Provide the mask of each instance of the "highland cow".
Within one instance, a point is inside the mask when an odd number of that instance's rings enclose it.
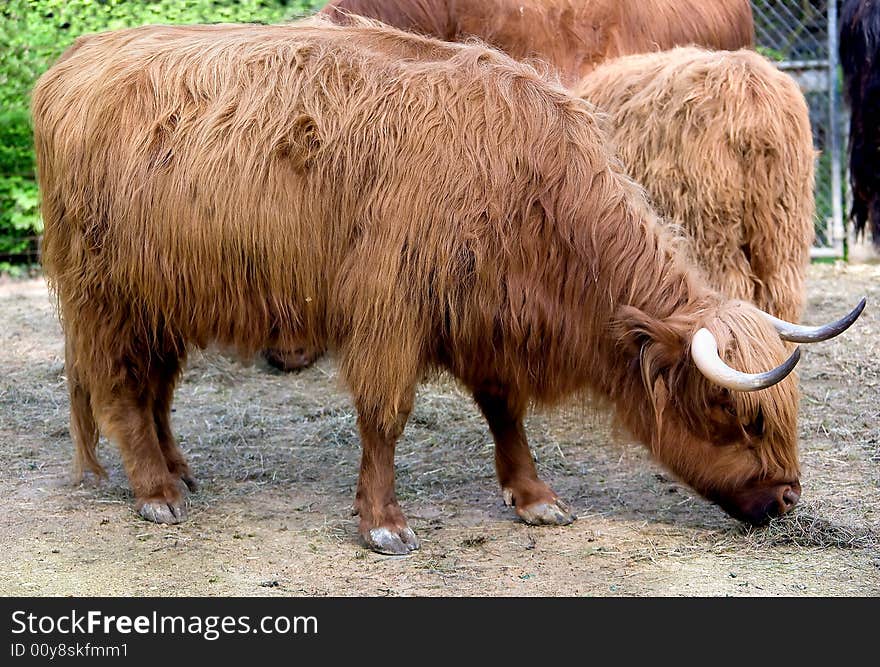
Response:
[[[860,309],[832,327],[810,332],[769,318],[751,304],[726,299],[693,271],[637,186],[617,169],[599,122],[586,103],[542,78],[533,68],[480,45],[448,44],[365,22],[344,28],[313,20],[285,26],[145,27],[84,37],[40,79],[32,95],[45,233],[42,258],[63,322],[73,435],[80,467],[102,473],[95,451],[99,430],[119,446],[140,516],[156,522],[180,522],[187,511],[181,481],[192,487],[194,478],[172,435],[169,415],[174,385],[189,348],[216,343],[243,356],[298,340],[331,349],[356,407],[363,451],[355,502],[363,541],[381,553],[407,553],[419,546],[394,495],[394,449],[412,407],[416,385],[433,371],[447,371],[469,389],[494,435],[496,468],[504,496],[528,524],[566,524],[576,517],[537,474],[522,423],[529,404],[552,405],[578,392],[591,392],[609,402],[621,423],[674,473],[735,516],[759,524],[798,501],[796,350],[790,355],[782,339],[832,336],[853,322]]]
[[[785,320],[799,321],[803,307],[806,269],[814,236],[814,151],[808,107],[795,81],[754,51],[710,52],[694,48],[679,48],[667,52],[622,57],[602,64],[576,87],[574,91],[606,114],[609,134],[628,175],[647,189],[653,207],[666,221],[681,226],[690,241],[695,262],[703,268],[713,286],[733,298],[744,299]]]
[[[869,229],[874,247],[880,250],[880,133],[880,14],[880,3],[867,0],[847,0],[843,3],[840,26],[839,55],[844,78],[844,92],[850,111],[849,144],[849,167],[852,201],[850,215],[857,236],[864,236]]]
[[[348,0],[330,0],[321,13],[344,25],[354,15],[375,19],[395,27],[448,41],[465,41],[476,38],[520,60],[540,60],[550,65],[567,85],[574,83],[603,61],[616,56],[660,50],[693,44],[710,48],[732,50],[752,46],[754,38],[752,10],[749,0]]]

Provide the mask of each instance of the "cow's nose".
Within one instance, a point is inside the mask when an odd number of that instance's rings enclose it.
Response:
[[[785,485],[779,488],[780,493],[778,498],[779,514],[787,512],[795,506],[800,499],[801,489],[799,482],[795,481],[790,485]]]
[[[791,482],[784,482],[767,485],[762,483],[748,487],[736,494],[728,497],[720,496],[714,499],[729,513],[737,518],[753,525],[764,525],[771,519],[782,515],[791,510],[800,499],[801,491],[800,483],[796,480]]]

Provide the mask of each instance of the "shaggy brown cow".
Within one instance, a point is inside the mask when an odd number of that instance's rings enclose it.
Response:
[[[574,83],[606,58],[694,44],[711,48],[732,50],[753,45],[754,29],[751,6],[748,0],[332,0],[321,12],[337,22],[346,23],[350,14],[372,18],[402,29],[450,41],[461,41],[478,38],[520,60],[537,59],[549,63],[566,83]]]
[[[703,267],[713,285],[730,296],[748,301],[784,320],[799,321],[803,305],[805,272],[814,235],[814,151],[808,108],[796,82],[754,51],[710,52],[694,48],[681,48],[661,53],[623,57],[604,63],[574,88],[577,93],[607,113],[610,135],[628,174],[647,189],[655,209],[664,219],[681,226],[691,241],[695,260]]]
[[[694,259],[705,271],[713,286],[731,297],[747,300],[784,320],[799,321],[803,307],[805,273],[814,236],[814,152],[808,107],[796,82],[754,51],[711,52],[687,46],[664,52],[620,57],[604,63],[574,87],[575,92],[600,108],[609,121],[607,127],[628,174],[648,190],[653,205],[665,220],[682,227],[691,242]],[[322,352],[300,344],[290,351],[275,349],[263,353],[269,363],[284,371],[294,371],[309,365]]]
[[[790,374],[799,354],[789,356],[773,322],[751,304],[724,299],[693,272],[632,181],[619,172],[589,106],[541,77],[531,68],[483,46],[448,44],[371,24],[343,27],[310,21],[287,26],[146,27],[84,37],[39,80],[32,97],[45,232],[43,260],[64,324],[73,434],[80,466],[102,473],[95,452],[99,429],[119,445],[141,516],[157,522],[179,522],[186,511],[180,480],[192,485],[192,476],[170,430],[172,391],[189,346],[216,343],[245,355],[301,339],[336,351],[341,376],[354,396],[363,451],[356,501],[364,541],[379,552],[405,553],[419,546],[394,496],[394,449],[413,403],[415,387],[429,373],[446,369],[471,391],[495,438],[497,471],[505,496],[527,523],[567,524],[575,517],[537,475],[522,426],[528,404],[553,404],[576,392],[591,391],[614,405],[619,420],[676,474],[738,518],[760,523],[798,501],[797,388]]]

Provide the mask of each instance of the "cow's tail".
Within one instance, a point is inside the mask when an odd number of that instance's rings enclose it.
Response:
[[[74,473],[76,481],[81,481],[86,471],[90,471],[99,477],[106,477],[106,471],[97,459],[96,449],[99,438],[99,431],[92,409],[90,392],[86,382],[77,368],[76,359],[69,339],[66,351],[66,369],[70,401],[70,431],[75,447]]]

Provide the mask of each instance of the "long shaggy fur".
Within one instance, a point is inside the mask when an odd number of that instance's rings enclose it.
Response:
[[[45,233],[42,259],[64,323],[77,445],[84,465],[95,467],[90,409],[104,433],[131,441],[129,470],[137,470],[141,446],[170,437],[161,418],[188,347],[218,343],[246,356],[299,339],[334,350],[362,420],[394,428],[416,383],[435,369],[448,369],[467,387],[503,386],[513,402],[551,404],[586,389],[609,400],[629,429],[703,493],[733,487],[757,476],[796,476],[796,388],[792,379],[750,396],[710,386],[689,360],[690,337],[703,325],[714,331],[727,361],[743,371],[767,370],[787,356],[774,331],[749,304],[727,301],[693,271],[637,186],[623,174],[589,105],[540,77],[533,68],[480,45],[447,44],[364,22],[345,28],[314,20],[287,26],[146,27],[85,37],[39,80],[32,97]],[[156,425],[138,426],[127,415],[152,408]],[[766,427],[753,439],[742,430],[760,414]]]
[[[753,19],[749,0],[540,0],[332,0],[321,12],[334,20],[345,24],[350,14],[372,18],[402,29],[450,41],[462,41],[478,38],[520,60],[536,59],[548,63],[566,83],[574,83],[603,60],[622,55],[667,49],[681,45],[695,44],[710,48],[732,50],[753,45],[754,35]]]
[[[805,272],[814,235],[814,152],[807,104],[795,81],[753,51],[711,52],[691,47],[659,53],[623,57],[606,62],[581,81],[575,91],[607,114],[609,132],[629,175],[648,189],[653,206],[667,220],[681,227],[691,241],[694,257],[714,286],[731,297],[751,301],[764,310],[789,321],[799,321],[803,305]]]
[[[880,146],[880,25],[880,3],[875,0],[845,0],[841,15],[839,46],[841,66],[843,71],[845,96],[850,108],[849,168],[853,202],[850,215],[857,235],[865,235],[868,229],[874,245],[880,250]]]

